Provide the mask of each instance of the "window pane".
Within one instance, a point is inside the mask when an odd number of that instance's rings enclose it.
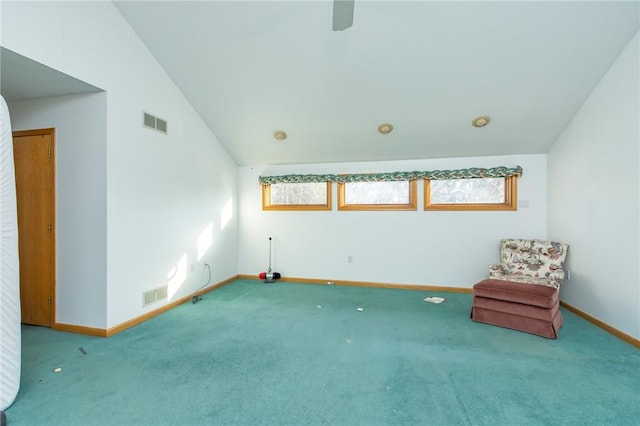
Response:
[[[338,183],[338,210],[417,210],[417,183],[415,179],[410,181],[382,181]]]
[[[430,181],[430,198],[432,204],[498,204],[505,203],[505,178],[475,178],[470,179],[434,180]]]
[[[327,182],[320,182],[318,183],[283,183],[271,184],[271,204],[276,205],[307,205],[311,204],[318,205],[323,205],[327,203]]]
[[[345,200],[346,204],[409,204],[410,200],[409,181],[385,181],[383,182],[351,182],[345,184]]]

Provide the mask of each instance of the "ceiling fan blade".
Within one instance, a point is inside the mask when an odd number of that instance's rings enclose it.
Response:
[[[352,26],[353,24],[354,4],[354,0],[333,0],[333,31],[342,31]]]

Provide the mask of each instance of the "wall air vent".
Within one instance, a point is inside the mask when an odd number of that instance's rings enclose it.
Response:
[[[166,121],[159,118],[156,118],[156,129],[166,134],[167,132],[167,123]]]
[[[159,118],[143,111],[143,126],[149,128],[156,130],[162,133],[167,134],[167,121]]]
[[[144,118],[143,122],[144,126],[149,127],[155,129],[156,118],[152,115],[147,113],[144,113]]]
[[[143,307],[145,307],[160,300],[167,299],[168,286],[166,285],[160,287],[143,292]]]

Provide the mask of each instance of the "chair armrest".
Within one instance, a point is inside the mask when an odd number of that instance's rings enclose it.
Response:
[[[551,271],[549,275],[549,280],[553,287],[559,288],[560,284],[562,284],[565,278],[565,274],[564,270],[560,269],[556,269],[558,270]]]
[[[508,274],[509,270],[508,264],[504,263],[495,263],[489,265],[489,276],[491,277],[495,277],[502,276]]]

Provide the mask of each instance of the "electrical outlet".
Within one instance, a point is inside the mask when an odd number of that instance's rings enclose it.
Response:
[[[566,270],[566,279],[569,280],[571,279],[571,272],[570,270]]]
[[[348,264],[349,263],[352,263],[353,261],[353,256],[349,255],[347,259]]]

